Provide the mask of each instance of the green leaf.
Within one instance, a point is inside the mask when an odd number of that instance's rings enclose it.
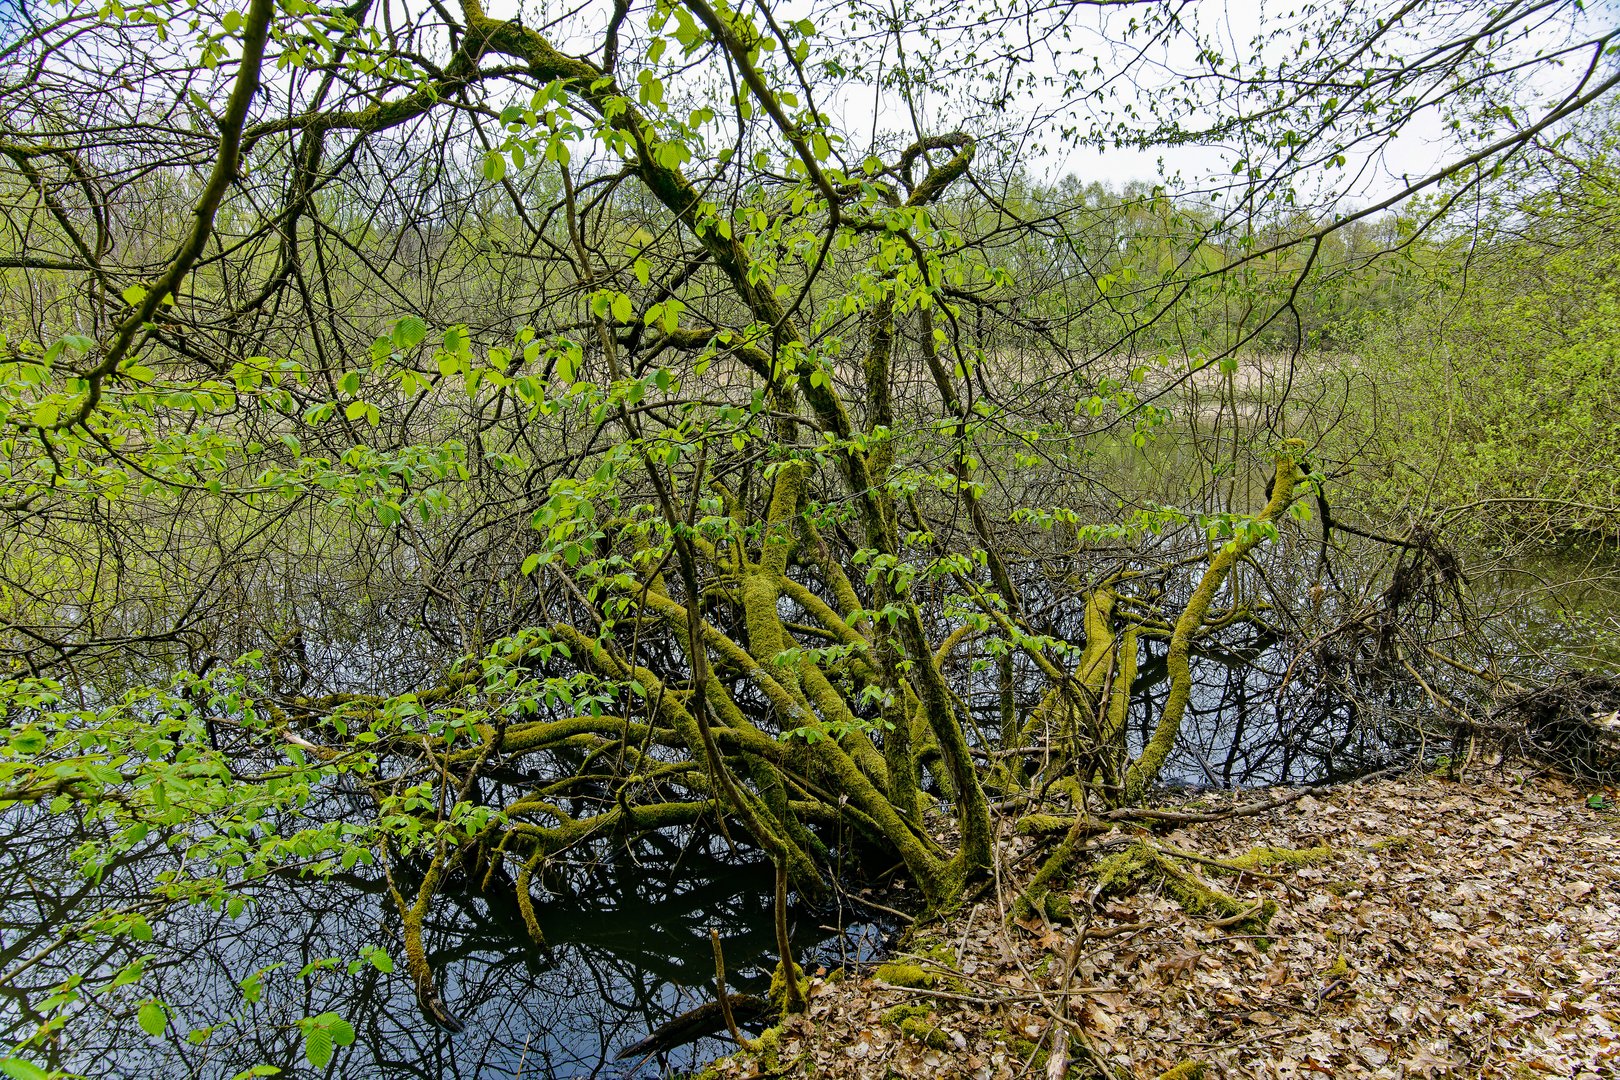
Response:
[[[665,169],[673,170],[679,168],[683,163],[691,158],[691,153],[685,145],[678,141],[668,141],[658,145],[655,154],[658,164]]]
[[[492,183],[498,182],[504,178],[506,171],[506,162],[504,156],[499,152],[493,150],[486,153],[483,163],[483,176]]]
[[[119,987],[139,982],[143,975],[147,957],[140,957],[121,968],[112,980],[101,992],[106,992]]]
[[[316,1068],[323,1068],[331,1061],[334,1051],[334,1041],[331,1032],[323,1026],[308,1023],[304,1028],[304,1050],[306,1059]]]
[[[411,348],[421,343],[426,338],[427,330],[424,321],[413,315],[408,315],[397,322],[392,331],[390,338],[395,348],[401,351]]]
[[[0,1060],[0,1072],[13,1080],[49,1080],[49,1073],[38,1065],[20,1058],[6,1058]]]
[[[35,727],[29,726],[12,737],[10,744],[11,752],[31,756],[39,753],[45,749],[48,744],[48,740],[45,734]]]
[[[298,1021],[305,1035],[305,1056],[316,1068],[324,1068],[331,1060],[336,1046],[348,1046],[354,1042],[356,1034],[352,1026],[336,1013],[327,1012],[314,1017]]]
[[[613,298],[611,305],[611,313],[616,320],[621,323],[629,323],[634,315],[632,301],[627,295],[620,293]]]
[[[148,1034],[154,1036],[161,1035],[167,1026],[168,1018],[163,1005],[155,1000],[149,1000],[140,1006],[137,1016],[138,1025]]]
[[[542,557],[538,554],[532,554],[524,559],[521,568],[521,575],[526,576],[532,574],[539,565]]]

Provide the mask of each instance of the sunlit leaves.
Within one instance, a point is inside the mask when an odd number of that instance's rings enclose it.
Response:
[[[493,183],[501,181],[506,176],[506,159],[500,152],[491,150],[484,156],[482,168],[485,179]]]
[[[161,1035],[168,1026],[168,1012],[162,1003],[154,999],[150,999],[141,1004],[137,1013],[137,1021],[141,1029],[149,1035],[155,1036]]]
[[[389,339],[394,349],[401,352],[414,348],[426,338],[427,328],[424,322],[413,314],[399,320],[391,332]]]
[[[348,970],[351,975],[356,973],[365,965],[369,965],[378,972],[384,974],[390,974],[395,970],[393,961],[387,950],[379,946],[367,945],[360,948],[360,959],[349,964]]]
[[[649,306],[644,318],[648,325],[657,325],[667,334],[673,334],[679,327],[680,314],[685,310],[685,304],[677,299],[671,298]]]
[[[317,1069],[324,1069],[332,1060],[336,1048],[348,1046],[354,1042],[356,1035],[352,1025],[335,1013],[328,1012],[297,1021],[303,1037],[305,1058]]]

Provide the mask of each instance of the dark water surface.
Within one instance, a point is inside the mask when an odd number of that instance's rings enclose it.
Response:
[[[425,940],[446,1001],[466,1029],[453,1035],[426,1022],[404,973],[397,914],[376,874],[358,872],[323,884],[278,877],[256,885],[254,904],[237,918],[194,908],[160,921],[155,941],[98,942],[61,949],[0,990],[0,1038],[12,1043],[35,1028],[25,1006],[75,974],[110,971],[145,953],[148,973],[136,990],[86,999],[58,1064],[96,1078],[229,1077],[260,1062],[279,1066],[285,1076],[504,1078],[655,1078],[698,1066],[729,1049],[729,1040],[708,1037],[661,1057],[618,1063],[615,1055],[673,1016],[713,999],[712,927],[722,935],[732,990],[762,993],[776,961],[769,867],[752,851],[731,851],[722,838],[654,837],[560,869],[536,903],[547,945],[532,942],[508,892],[447,889],[432,907]],[[1253,631],[1236,631],[1206,640],[1194,662],[1195,686],[1178,748],[1163,775],[1170,785],[1223,788],[1316,782],[1366,771],[1407,753],[1417,734],[1398,719],[1424,707],[1420,697],[1391,687],[1347,697],[1342,682]],[[135,852],[100,884],[83,883],[66,855],[94,826],[12,808],[0,815],[0,966],[10,971],[74,920],[121,901],[117,882],[144,881],[175,856],[157,845]],[[818,909],[795,907],[791,925],[799,961],[811,969],[880,954],[894,926],[871,922],[871,910],[836,900]],[[1129,729],[1133,753],[1150,736],[1167,691],[1162,640],[1143,644]],[[1518,605],[1518,627],[1552,647],[1581,630],[1563,600],[1525,603],[1523,589],[1499,583],[1504,605]],[[320,1073],[306,1065],[297,1020],[331,1011],[353,1024],[357,1037]],[[162,999],[174,1012],[164,1036],[150,1037],[135,1023],[135,1008],[147,995]],[[986,721],[995,715],[994,681],[972,676],[970,705]],[[1577,580],[1578,608],[1600,623],[1613,608]],[[391,951],[399,968],[389,974],[360,959],[363,949],[380,945]],[[258,970],[263,992],[243,993]],[[1038,695],[1038,681],[1027,680],[1019,695]],[[1543,565],[1538,581],[1558,577]]]
[[[80,970],[111,970],[143,953],[150,957],[138,998],[113,995],[88,1000],[60,1065],[96,1078],[229,1077],[260,1062],[280,1066],[285,1076],[511,1078],[660,1077],[728,1052],[729,1042],[709,1037],[664,1056],[618,1062],[613,1057],[659,1023],[714,998],[710,927],[722,935],[731,990],[763,993],[776,960],[769,866],[748,855],[695,846],[672,859],[644,858],[574,870],[575,897],[536,906],[548,944],[534,944],[512,902],[449,889],[436,900],[424,937],[446,1001],[466,1027],[455,1035],[425,1022],[400,962],[391,974],[363,961],[348,968],[366,946],[383,944],[397,956],[398,917],[381,881],[359,875],[322,883],[275,878],[256,887],[254,904],[237,918],[194,908],[158,923],[156,940],[66,950],[20,979],[37,994]],[[0,907],[0,952],[24,955],[44,941],[37,930],[65,912],[50,883],[64,880],[58,844],[44,844],[35,836],[12,835],[0,850],[0,880],[14,884]],[[889,929],[835,904],[824,909],[795,911],[791,926],[799,961],[812,969],[873,955]],[[297,1019],[334,1011],[355,1026],[357,1039],[319,1073],[305,1062]],[[135,1002],[150,995],[170,1006],[171,1024],[163,1037],[148,1036],[134,1021]],[[0,1001],[0,1036],[10,1042],[31,1030],[15,993]],[[262,992],[250,1003],[241,983],[261,971]],[[193,1043],[190,1033],[209,1024],[216,1030]],[[78,906],[81,913],[101,906],[88,894]],[[157,866],[165,857],[154,850],[143,854]]]

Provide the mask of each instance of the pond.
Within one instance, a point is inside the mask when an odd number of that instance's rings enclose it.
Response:
[[[447,889],[431,910],[425,942],[445,1000],[466,1028],[450,1034],[425,1020],[403,970],[381,971],[362,951],[381,944],[398,954],[399,918],[378,875],[355,872],[322,884],[280,876],[254,884],[253,903],[236,918],[194,907],[158,920],[154,941],[67,943],[31,965],[25,959],[102,906],[128,901],[118,890],[150,879],[174,854],[154,844],[130,853],[99,882],[84,882],[66,856],[94,825],[11,809],[0,815],[0,970],[23,972],[0,990],[0,1038],[15,1042],[38,1023],[25,1006],[80,973],[110,971],[145,954],[147,973],[138,991],[89,997],[56,1064],[97,1078],[228,1077],[264,1062],[290,1076],[512,1078],[653,1078],[694,1068],[729,1050],[729,1039],[712,1035],[662,1054],[619,1061],[619,1054],[665,1021],[714,998],[710,928],[720,932],[732,990],[762,994],[776,960],[770,867],[753,851],[732,851],[723,838],[687,830],[594,850],[550,875],[536,910],[547,943],[532,942],[508,892]],[[1426,708],[1422,694],[1390,684],[1370,693],[1346,694],[1341,673],[1323,670],[1279,637],[1248,627],[1203,640],[1193,661],[1194,689],[1179,745],[1162,777],[1170,786],[1204,788],[1311,783],[1362,773],[1409,754],[1419,734],[1403,720]],[[1477,604],[1508,620],[1517,661],[1553,668],[1572,657],[1602,660],[1586,645],[1601,641],[1613,574],[1587,557],[1539,562],[1531,573],[1480,575],[1472,583]],[[824,906],[793,905],[790,922],[797,960],[811,971],[881,955],[898,926],[836,890]],[[1167,691],[1162,638],[1143,644],[1129,727],[1133,752],[1151,733]],[[306,1064],[297,1020],[328,1012],[351,1022],[357,1038],[319,1072]],[[135,1008],[147,995],[163,999],[172,1013],[162,1036],[150,1036],[136,1023]],[[986,719],[994,715],[996,687],[975,675],[969,704]],[[1074,632],[1078,605],[1060,605],[1055,632]],[[1503,641],[1459,643],[1461,649],[1506,653]],[[850,837],[826,837],[835,854],[848,848]],[[1040,692],[1038,681],[1022,680],[1026,700]]]
[[[483,1078],[658,1078],[728,1053],[729,1040],[709,1036],[664,1054],[615,1060],[659,1023],[713,999],[714,967],[709,931],[721,934],[730,991],[763,994],[776,961],[769,864],[725,851],[721,841],[667,854],[645,849],[609,864],[568,868],[573,896],[537,906],[548,944],[534,944],[512,902],[450,889],[435,904],[424,935],[430,960],[443,975],[443,994],[466,1028],[455,1034],[426,1022],[402,968],[386,973],[359,958],[366,946],[398,940],[398,917],[381,881],[358,874],[321,884],[276,877],[255,887],[254,902],[239,918],[195,908],[155,923],[156,940],[66,948],[28,970],[0,1003],[0,1037],[10,1042],[33,1030],[20,1004],[81,971],[116,968],[141,954],[148,956],[141,992],[163,1000],[172,1014],[164,1036],[150,1037],[134,1021],[133,999],[113,995],[89,1000],[58,1065],[98,1078],[229,1077],[260,1063],[279,1066],[283,1076]],[[116,881],[134,878],[141,860],[162,861],[159,850],[137,852],[99,887],[57,888],[73,874],[36,827],[5,837],[0,845],[0,879],[13,884],[0,908],[0,957],[8,965],[47,942],[62,923],[115,899]],[[894,928],[835,900],[822,908],[797,907],[789,923],[799,961],[812,971],[878,954]],[[296,1020],[329,1011],[351,1022],[357,1038],[319,1072],[306,1063]]]

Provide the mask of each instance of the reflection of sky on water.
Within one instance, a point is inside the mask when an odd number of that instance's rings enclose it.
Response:
[[[74,1025],[63,1066],[113,1080],[178,1076],[224,1078],[259,1062],[281,1066],[287,1076],[316,1076],[303,1058],[296,1020],[333,1010],[355,1025],[357,1042],[339,1053],[323,1076],[363,1078],[650,1078],[727,1053],[727,1043],[710,1038],[659,1059],[616,1064],[611,1058],[667,1018],[712,999],[713,964],[708,927],[721,930],[732,989],[762,992],[775,957],[768,869],[713,851],[687,851],[676,874],[657,864],[600,866],[580,874],[583,898],[538,905],[550,948],[531,943],[513,904],[453,892],[439,899],[425,936],[447,1002],[467,1027],[457,1035],[434,1029],[423,1020],[403,970],[396,915],[379,882],[361,877],[324,884],[277,879],[265,884],[258,904],[238,919],[195,908],[159,927],[156,942],[84,946],[32,970],[27,981],[37,993],[74,971],[110,970],[143,951],[154,954],[138,993],[94,997]],[[840,940],[819,925],[843,921],[834,912],[798,914],[794,931],[801,962],[837,961],[840,950],[864,956],[878,947],[879,929],[851,921]],[[0,880],[37,882],[42,871],[62,881],[60,862],[39,844],[7,843],[0,852]],[[0,952],[22,942],[23,928],[53,914],[50,899],[18,890],[0,908]],[[133,1009],[149,994],[169,1004],[174,1018],[164,1038],[147,1037],[134,1023]],[[398,965],[391,975],[364,964],[351,976],[346,963],[369,944],[387,945]],[[0,999],[0,1037],[10,1042],[28,1031],[14,994]],[[257,1004],[244,1004],[238,982],[258,969],[275,964]],[[327,957],[341,958],[337,967],[301,979],[298,969]],[[187,1040],[190,1029],[212,1023],[222,1026],[198,1045]],[[80,918],[104,902],[111,888],[79,905]]]
[[[713,973],[708,928],[721,929],[732,984],[738,989],[760,991],[775,957],[765,869],[715,842],[709,848],[678,835],[639,842],[634,855],[608,843],[563,872],[567,884],[538,907],[550,948],[532,944],[511,901],[451,891],[437,900],[426,938],[445,999],[467,1028],[452,1036],[425,1023],[403,972],[397,914],[374,876],[320,884],[278,878],[261,885],[259,905],[239,919],[195,909],[159,927],[159,943],[82,944],[29,970],[18,989],[0,985],[0,1038],[12,1042],[31,1030],[18,990],[35,1002],[70,973],[112,969],[143,951],[153,953],[149,974],[137,988],[87,1000],[60,1065],[114,1080],[176,1076],[222,1078],[260,1062],[281,1066],[289,1076],[314,1076],[304,1062],[296,1020],[331,1010],[353,1023],[358,1037],[322,1075],[338,1077],[644,1078],[700,1063],[726,1050],[726,1042],[710,1038],[661,1060],[615,1063],[612,1057],[664,1020],[711,999]],[[1378,765],[1409,732],[1398,724],[1424,707],[1421,699],[1383,684],[1355,710],[1318,670],[1250,628],[1235,626],[1202,639],[1192,661],[1194,686],[1179,745],[1162,775],[1166,783],[1224,787],[1316,781]],[[94,889],[83,887],[63,856],[76,843],[69,820],[14,806],[0,815],[0,971],[9,971],[63,926],[119,899],[118,892],[173,859],[152,843]],[[313,638],[306,658],[323,687],[413,682],[423,644],[398,629],[354,640]],[[834,964],[840,947],[865,955],[877,947],[878,930],[830,912],[799,913],[796,940],[802,963],[818,948]],[[1143,642],[1128,731],[1134,753],[1153,730],[1167,693],[1163,639]],[[994,666],[974,673],[964,657],[950,672],[984,731],[994,730],[999,703]],[[1054,635],[1080,641],[1084,609],[1071,595],[1045,595],[1031,582],[1024,593]],[[1567,606],[1515,604],[1521,594],[1505,589],[1498,603],[1515,612],[1517,629],[1568,641]],[[165,1038],[148,1038],[134,1023],[134,1008],[149,994],[168,1002],[176,1016]],[[344,968],[367,945],[387,946],[401,970],[385,975],[367,964],[351,975]],[[1046,682],[1022,660],[1016,690],[1021,716],[1038,701]],[[1305,585],[1281,579],[1290,566],[1310,567],[1283,550],[1267,568],[1281,595],[1305,595]],[[238,983],[255,970],[272,964],[261,1001],[244,1005]],[[322,812],[336,817],[368,810],[334,788]],[[340,958],[338,967],[301,978],[298,969],[327,957]],[[221,1026],[195,1045],[186,1033],[207,1023]],[[1485,583],[1475,579],[1473,596],[1485,604]],[[1501,642],[1470,642],[1469,648],[1500,648]]]
[[[1383,763],[1404,732],[1361,713],[1310,664],[1296,661],[1295,641],[1269,635],[1240,622],[1198,640],[1190,660],[1192,686],[1177,745],[1159,775],[1165,785],[1226,788],[1318,782],[1359,772]],[[1138,647],[1138,665],[1127,728],[1129,753],[1137,756],[1153,732],[1169,690],[1165,638],[1144,637]],[[1023,585],[1024,603],[1035,612],[1038,631],[1076,643],[1084,642],[1084,604],[1080,597],[1052,590],[1048,581],[1034,580]],[[978,673],[967,671],[967,656],[957,657],[951,676],[968,681],[967,701],[983,732],[999,727],[998,675],[985,658]],[[1017,715],[1028,716],[1048,690],[1050,682],[1021,654],[1014,659]],[[1163,600],[1167,610],[1176,611],[1191,581],[1171,582],[1171,588],[1183,590]],[[1230,591],[1222,593],[1217,606],[1229,603]],[[1398,714],[1404,701],[1389,703]],[[1274,575],[1289,568],[1272,566]]]

